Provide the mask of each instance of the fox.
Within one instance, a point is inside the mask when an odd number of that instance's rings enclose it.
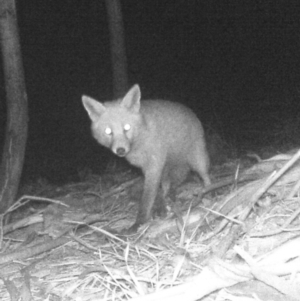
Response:
[[[166,211],[165,199],[168,193],[174,192],[174,188],[181,184],[186,178],[189,172],[195,172],[204,183],[205,188],[211,184],[209,173],[210,161],[205,138],[204,130],[200,121],[194,112],[189,108],[180,103],[166,100],[141,100],[141,93],[139,85],[135,84],[126,94],[123,98],[102,103],[86,95],[82,95],[82,103],[91,121],[91,130],[93,136],[99,144],[110,149],[116,155],[124,158],[131,164],[141,170],[144,177],[143,193],[139,203],[137,216],[134,224],[128,229],[128,233],[136,232],[140,226],[151,219],[153,209],[155,204],[161,214]],[[158,191],[162,190],[162,198]]]

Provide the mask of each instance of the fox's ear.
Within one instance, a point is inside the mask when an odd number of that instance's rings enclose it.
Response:
[[[127,93],[124,97],[122,101],[121,100],[121,105],[124,106],[129,109],[134,111],[134,112],[138,113],[140,109],[140,105],[141,93],[140,88],[138,84],[135,84]]]
[[[88,114],[90,118],[93,122],[96,122],[99,118],[105,111],[106,110],[105,106],[101,103],[90,97],[83,95],[82,98],[82,100],[84,107],[88,113]]]

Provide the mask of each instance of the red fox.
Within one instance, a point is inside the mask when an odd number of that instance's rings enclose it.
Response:
[[[210,184],[209,172],[209,159],[203,129],[200,121],[190,109],[179,103],[161,100],[155,100],[141,101],[140,87],[136,83],[122,99],[101,103],[87,96],[82,97],[83,104],[88,113],[92,123],[91,127],[94,138],[102,145],[109,148],[117,155],[125,158],[131,164],[141,169],[145,178],[142,199],[139,205],[137,218],[134,224],[130,227],[129,232],[135,232],[139,226],[150,219],[155,201],[161,211],[165,210],[164,198],[157,199],[160,184],[165,197],[172,187],[184,181],[189,171],[194,171],[203,179],[205,187]]]

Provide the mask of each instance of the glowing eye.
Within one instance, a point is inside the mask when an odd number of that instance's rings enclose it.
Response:
[[[125,131],[129,131],[131,127],[130,124],[126,124],[125,123],[124,128]]]
[[[107,135],[111,135],[112,133],[112,132],[111,128],[107,127],[105,130],[105,132]]]

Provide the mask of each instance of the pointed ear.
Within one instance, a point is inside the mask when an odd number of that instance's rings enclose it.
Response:
[[[83,97],[82,95],[82,100],[84,107],[88,113],[88,114],[90,118],[93,122],[96,122],[99,118],[106,110],[105,106],[101,103],[90,97],[84,95]]]
[[[128,109],[132,110],[137,113],[138,113],[140,109],[140,105],[141,93],[140,88],[138,84],[135,84],[127,93],[124,97],[121,102],[122,103],[120,104]]]

